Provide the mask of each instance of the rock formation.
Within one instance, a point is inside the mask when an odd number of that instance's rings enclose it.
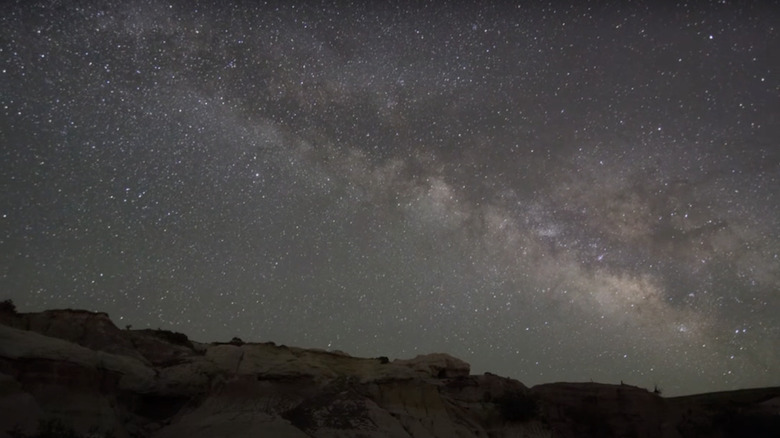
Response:
[[[780,436],[780,387],[666,399],[652,392],[631,386],[588,383],[555,383],[528,388],[518,381],[490,374],[470,375],[469,364],[446,354],[429,354],[406,360],[356,358],[339,353],[233,340],[225,343],[200,344],[181,334],[162,330],[119,330],[105,313],[70,310],[53,310],[37,313],[19,314],[11,307],[0,306],[0,438],[46,436],[187,438],[210,437],[496,437],[681,437]]]

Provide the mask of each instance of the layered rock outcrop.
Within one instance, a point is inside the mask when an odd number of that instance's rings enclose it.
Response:
[[[173,438],[222,437],[550,437],[627,436],[635,437],[734,436],[750,424],[752,436],[778,432],[780,388],[754,390],[734,398],[727,393],[700,398],[665,399],[646,390],[625,385],[557,383],[528,388],[520,382],[490,374],[471,376],[468,364],[447,354],[430,354],[406,360],[353,358],[345,354],[257,343],[234,342],[205,344],[193,342],[181,334],[159,330],[119,330],[104,313],[67,310],[22,314],[2,308],[0,320],[0,437],[33,437],[52,419],[81,436]]]

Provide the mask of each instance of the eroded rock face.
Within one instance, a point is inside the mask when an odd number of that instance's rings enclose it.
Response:
[[[33,437],[41,420],[58,418],[81,435],[109,432],[117,438],[229,437],[486,437],[549,437],[630,436],[634,437],[735,436],[748,429],[750,436],[778,436],[780,387],[701,398],[664,399],[643,389],[622,385],[559,383],[528,388],[520,382],[491,374],[469,376],[469,364],[446,354],[431,354],[407,360],[365,359],[338,353],[239,341],[198,345],[179,333],[157,330],[119,330],[105,314],[70,310],[23,314],[0,311],[0,363],[0,438],[10,437],[11,430]],[[727,410],[739,402],[739,412]]]
[[[628,385],[610,385],[591,383],[569,383],[540,385],[533,388],[531,393],[544,402],[545,416],[554,426],[553,432],[562,436],[580,436],[587,437],[616,436],[647,437],[674,436],[675,431],[668,428],[668,424],[664,421],[666,414],[666,405],[661,397],[646,390]]]
[[[435,354],[420,355],[412,359],[406,360],[394,360],[392,364],[405,366],[410,368],[429,377],[438,378],[448,378],[465,377],[470,374],[470,365],[459,359],[444,353],[433,353]]]
[[[50,337],[62,339],[95,350],[141,358],[130,340],[115,326],[106,313],[93,312],[78,310],[68,309],[64,310],[49,310],[39,313],[17,314],[15,318],[6,318],[12,321],[10,326],[38,333]]]
[[[6,363],[0,362],[0,367],[5,370],[0,374],[0,412],[4,413],[0,417],[0,431],[8,431],[16,428],[23,433],[30,434],[34,433],[38,425],[40,420],[43,416],[43,412],[39,406],[34,396],[24,388],[18,380],[16,376],[7,374],[5,368],[10,368]]]

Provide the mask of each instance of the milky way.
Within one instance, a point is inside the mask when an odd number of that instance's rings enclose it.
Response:
[[[224,4],[177,1],[5,2],[0,11],[2,185],[1,292],[23,311],[68,307],[108,312],[118,326],[157,327],[183,332],[200,341],[241,339],[346,351],[352,355],[408,358],[420,353],[447,352],[470,362],[475,373],[489,371],[531,384],[565,380],[657,385],[670,395],[780,383],[780,80],[778,70],[780,8],[776,2],[650,6],[576,2],[574,6],[473,7],[304,3],[255,6],[252,2]]]

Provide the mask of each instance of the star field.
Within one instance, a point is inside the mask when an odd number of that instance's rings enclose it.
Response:
[[[358,356],[411,357],[420,353],[447,352],[470,362],[474,373],[489,371],[532,384],[563,380],[658,385],[669,395],[780,384],[780,79],[778,73],[780,7],[777,2],[668,4],[585,2],[488,6],[306,2],[204,2],[135,0],[100,2],[4,2],[0,9],[0,124],[2,197],[0,201],[0,291],[23,311],[68,307],[108,312],[118,326],[157,327],[183,332],[200,341],[241,339],[345,351]]]

